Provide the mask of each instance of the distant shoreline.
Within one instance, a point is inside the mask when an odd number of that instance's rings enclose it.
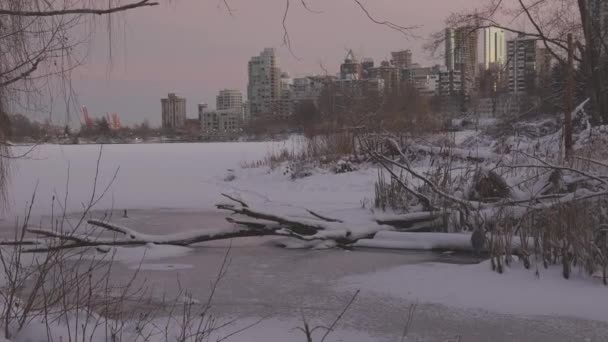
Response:
[[[268,137],[242,137],[238,139],[217,139],[193,140],[185,139],[187,140],[175,139],[160,139],[124,141],[89,141],[91,140],[80,141],[76,143],[69,141],[50,141],[28,142],[8,142],[7,144],[12,147],[29,147],[39,145],[120,145],[143,144],[165,144],[188,143],[233,143],[256,142],[281,141],[288,139],[289,135],[280,135],[282,136]]]

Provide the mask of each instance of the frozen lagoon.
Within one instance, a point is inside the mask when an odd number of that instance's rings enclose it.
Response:
[[[211,210],[222,191],[238,192],[260,201],[270,200],[288,205],[301,206],[333,212],[359,210],[362,198],[371,197],[376,170],[372,169],[344,175],[318,174],[295,182],[282,175],[281,170],[270,172],[266,169],[239,169],[240,162],[261,159],[271,150],[288,146],[283,143],[218,144],[113,145],[104,147],[101,166],[100,189],[105,186],[119,166],[118,176],[107,195],[99,204],[98,210],[117,209],[113,220],[144,232],[161,234],[227,224],[222,214]],[[463,261],[457,258],[428,253],[396,251],[286,250],[273,247],[268,239],[236,239],[232,244],[230,267],[214,299],[214,309],[220,317],[239,317],[244,319],[271,316],[272,328],[262,325],[259,329],[268,329],[278,336],[300,336],[293,329],[300,324],[301,311],[314,322],[331,322],[353,293],[343,282],[358,276],[373,278],[374,274],[400,266],[430,262]],[[608,334],[607,322],[575,318],[585,307],[572,307],[572,313],[564,312],[558,316],[511,314],[420,301],[410,337],[421,337],[421,341],[444,341],[461,336],[461,341],[603,341]],[[68,212],[77,212],[90,197],[99,147],[92,146],[39,146],[28,159],[18,161],[13,165],[11,197],[12,207],[0,223],[6,235],[24,207],[37,183],[38,189],[34,215],[48,215],[52,196],[63,199],[69,174]],[[159,293],[176,291],[177,280],[199,300],[204,300],[227,248],[227,242],[216,242],[194,247],[185,254],[144,261],[140,276]],[[393,341],[399,340],[408,306],[419,299],[414,291],[408,298],[388,292],[364,290],[341,324],[346,341],[364,340]],[[116,264],[116,281],[131,276],[133,261]],[[236,337],[235,341],[268,341],[254,330]],[[234,169],[238,178],[233,182],[223,182],[227,169]],[[128,209],[129,217],[123,221],[120,217],[123,208]],[[406,272],[400,280],[407,284],[409,276]],[[446,288],[450,288],[451,278],[444,278]],[[512,302],[529,298],[503,298]],[[503,290],[496,287],[496,296],[500,297]]]

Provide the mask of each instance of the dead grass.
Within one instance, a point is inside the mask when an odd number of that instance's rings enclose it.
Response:
[[[531,213],[521,225],[521,237],[534,239],[534,247],[526,253],[532,255],[546,267],[550,265],[561,264],[563,269],[563,275],[566,279],[571,276],[574,268],[578,268],[589,275],[600,272],[603,278],[604,284],[608,285],[606,270],[607,266],[608,248],[607,232],[608,222],[608,197],[578,202],[573,202],[562,205],[557,205],[550,209]]]
[[[332,164],[342,159],[357,159],[357,149],[355,139],[351,133],[336,133],[311,137],[306,139],[302,145],[289,148],[285,147],[269,153],[261,160],[240,163],[242,168],[251,168],[268,167],[273,170],[287,163],[304,163],[317,164],[322,166]]]
[[[378,179],[375,183],[374,188],[374,207],[383,210],[381,211],[392,210],[398,212],[407,212],[410,206],[412,199],[400,182],[403,182],[407,184],[407,180],[402,172],[399,176],[399,180],[391,176],[389,181],[387,181],[386,177],[380,168],[378,171]]]

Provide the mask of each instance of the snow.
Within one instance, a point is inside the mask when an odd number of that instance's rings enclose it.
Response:
[[[252,168],[241,168],[242,163],[263,160],[269,153],[285,148],[293,149],[295,142],[283,142],[155,144],[104,145],[96,191],[99,195],[111,181],[118,168],[118,173],[105,196],[97,203],[96,209],[156,209],[161,208],[210,210],[219,202],[226,202],[219,193],[240,193],[245,199],[261,202],[270,201],[315,209],[330,209],[360,208],[364,199],[372,197],[373,185],[378,175],[375,167],[344,174],[334,174],[328,171],[315,173],[311,176],[294,181],[284,174],[282,167],[269,172],[268,167]],[[91,197],[100,145],[40,145],[25,159],[14,160],[11,164],[11,179],[9,191],[9,212],[0,213],[0,218],[13,220],[18,216],[23,217],[26,206],[35,190],[36,194],[33,215],[47,215],[51,213],[53,196],[62,203],[55,203],[55,212],[63,206],[63,200],[67,189],[68,197],[66,205],[68,212],[80,212]],[[230,182],[224,181],[228,173],[234,174],[236,179]],[[14,147],[16,155],[28,147]]]
[[[139,332],[136,323],[131,323],[121,326],[121,322],[117,322],[94,316],[87,321],[86,313],[68,315],[68,321],[63,317],[47,325],[37,320],[30,322],[27,327],[13,337],[12,342],[30,342],[69,341],[75,338],[75,327],[78,327],[78,340],[92,342],[107,342],[117,340],[111,336],[111,329],[121,329],[120,340],[125,341],[170,342],[182,341],[180,338],[182,317],[156,319],[150,322]],[[294,319],[289,320],[249,318],[240,320],[236,322],[216,322],[215,327],[226,325],[215,330],[205,337],[205,341],[218,341],[230,335],[229,342],[258,342],[281,341],[298,341],[305,340],[305,336],[298,328],[304,324]],[[366,342],[374,339],[363,333],[342,329],[338,326],[328,337],[325,341],[332,342],[346,341],[353,342]],[[323,329],[317,329],[313,335],[315,340],[320,340],[324,333]],[[191,336],[183,341],[190,342],[198,341],[195,336]],[[190,323],[194,329],[198,326],[198,320]],[[187,336],[192,332],[186,331]],[[0,342],[7,341],[0,338]],[[238,331],[244,329],[243,333]]]
[[[471,234],[465,233],[460,234],[452,233],[413,233],[390,231],[382,231],[377,233],[373,239],[361,239],[355,243],[355,247],[385,248],[394,249],[424,250],[445,249],[459,251],[469,251],[472,249],[471,244]]]
[[[20,253],[19,264],[20,268],[24,268],[33,267],[42,263],[46,259],[47,255],[44,253]],[[8,265],[15,263],[16,259],[15,254],[15,248],[12,246],[0,246],[0,252],[2,255],[2,260]],[[7,284],[8,279],[5,270],[4,264],[0,261],[0,289]]]
[[[376,233],[373,239],[360,239],[353,245],[356,247],[378,248],[391,249],[414,250],[437,250],[460,251],[469,252],[473,251],[471,240],[471,233],[434,233],[391,231],[389,230]],[[519,237],[512,237],[511,242],[512,251],[517,251],[521,246],[521,241]],[[530,238],[527,245],[534,245],[534,240]]]
[[[597,279],[593,279],[577,273],[569,280],[563,280],[560,267],[555,266],[545,269],[539,264],[539,278],[535,274],[535,269],[527,270],[518,261],[510,268],[506,268],[506,275],[491,271],[489,260],[476,265],[460,265],[433,263],[427,263],[403,266],[368,274],[347,277],[342,279],[339,286],[346,289],[359,289],[425,303],[435,303],[457,308],[478,309],[516,315],[563,316],[608,322],[608,301],[607,288]]]
[[[272,204],[272,213],[298,218],[323,227],[318,237],[364,236],[385,228],[374,223],[372,219],[396,219],[404,215],[374,214],[362,209],[372,196],[378,172],[375,167],[363,167],[353,172],[335,174],[327,170],[315,169],[312,175],[294,181],[285,173],[284,166],[271,170],[267,167],[241,168],[242,162],[262,160],[273,150],[295,148],[295,141],[262,143],[144,144],[104,146],[96,190],[99,194],[112,180],[114,172],[119,170],[105,197],[97,204],[96,209],[156,209],[160,208],[208,210],[228,201],[219,195],[223,192],[240,196],[251,204],[251,208],[262,211]],[[475,309],[518,315],[566,316],[608,322],[608,299],[605,288],[597,280],[578,275],[569,281],[563,279],[559,268],[540,269],[540,278],[517,263],[502,275],[492,272],[486,262],[479,265],[449,265],[434,263],[411,265],[343,278],[338,288],[350,290],[356,289],[423,303],[434,303],[456,308]],[[78,212],[90,200],[99,145],[60,146],[43,145],[35,148],[29,158],[15,160],[11,166],[10,210],[2,214],[7,220],[23,215],[23,210],[35,190],[34,215],[48,214],[64,205],[52,204],[52,198],[62,199],[67,195],[67,212]],[[168,260],[191,254],[194,248],[149,244],[141,247],[110,247],[108,253],[91,252],[90,258],[109,258],[125,264],[128,269],[140,269],[171,277],[170,271],[183,270],[190,272],[198,264]],[[372,239],[360,240],[355,246],[364,247],[429,250],[437,248],[459,250],[470,249],[470,234],[433,234],[381,231]],[[296,319],[278,320],[273,318],[266,320],[229,341],[268,341],[271,335],[275,341],[300,340],[304,338],[295,327],[302,324]],[[454,134],[455,146],[450,152],[463,157],[494,159],[500,158],[494,151],[497,144],[471,130]],[[155,241],[159,242],[177,238],[188,239],[200,233],[194,225],[191,232],[177,232],[171,225],[163,227],[168,235],[151,235],[121,227],[127,238]],[[46,340],[46,327],[35,321],[12,342]],[[560,132],[533,141],[524,137],[511,137],[506,142],[520,149],[534,148],[535,144],[558,146],[550,143]],[[310,242],[285,238],[273,242],[289,248],[333,248],[334,241]],[[347,341],[368,341],[374,339],[361,333],[342,330],[331,336]],[[345,223],[331,223],[313,219],[303,208],[314,210],[325,216],[342,219]],[[66,336],[66,323],[58,319],[51,331],[56,340]],[[209,235],[226,231],[226,227],[204,227],[206,222],[199,222]],[[428,152],[439,152],[441,147],[420,146]],[[90,341],[105,341],[105,336],[94,335]],[[413,213],[408,218],[428,216],[428,213]],[[415,167],[421,173],[426,166],[425,161]],[[243,325],[256,320],[252,319],[238,320]],[[457,146],[476,143],[465,149]],[[520,190],[515,197],[525,197]],[[16,151],[27,148],[15,146]]]

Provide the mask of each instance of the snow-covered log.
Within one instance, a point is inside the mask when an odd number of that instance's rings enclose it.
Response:
[[[445,251],[476,252],[488,252],[485,248],[480,251],[475,251],[471,243],[472,233],[418,233],[391,231],[383,231],[376,234],[373,239],[361,239],[354,244],[355,247],[378,248],[413,250],[434,250]],[[519,237],[513,237],[512,242],[512,248],[515,253],[520,249],[521,243]]]
[[[399,230],[416,231],[427,230],[443,223],[444,221],[450,214],[449,212],[429,212],[423,211],[421,212],[415,212],[403,214],[376,214],[375,217],[376,222],[381,225],[389,225],[394,227]]]
[[[355,247],[383,248],[392,249],[423,250],[437,250],[472,251],[471,238],[471,233],[421,233],[399,232],[387,232],[378,232],[373,239],[361,239],[355,243]]]
[[[247,216],[247,220],[228,218],[230,222],[252,227],[270,222],[282,228],[276,231],[277,235],[283,235],[295,237],[302,240],[334,240],[343,245],[348,245],[362,238],[370,237],[380,231],[395,230],[419,231],[431,228],[441,224],[450,213],[446,211],[428,212],[416,212],[403,214],[385,215],[380,214],[375,216],[374,220],[364,221],[350,221],[345,219],[331,218],[325,215],[306,210],[312,217],[293,216],[276,213],[279,210],[254,208],[240,200],[235,200],[236,204],[218,204],[217,208],[230,211],[241,216]],[[231,199],[229,196],[224,196]]]

